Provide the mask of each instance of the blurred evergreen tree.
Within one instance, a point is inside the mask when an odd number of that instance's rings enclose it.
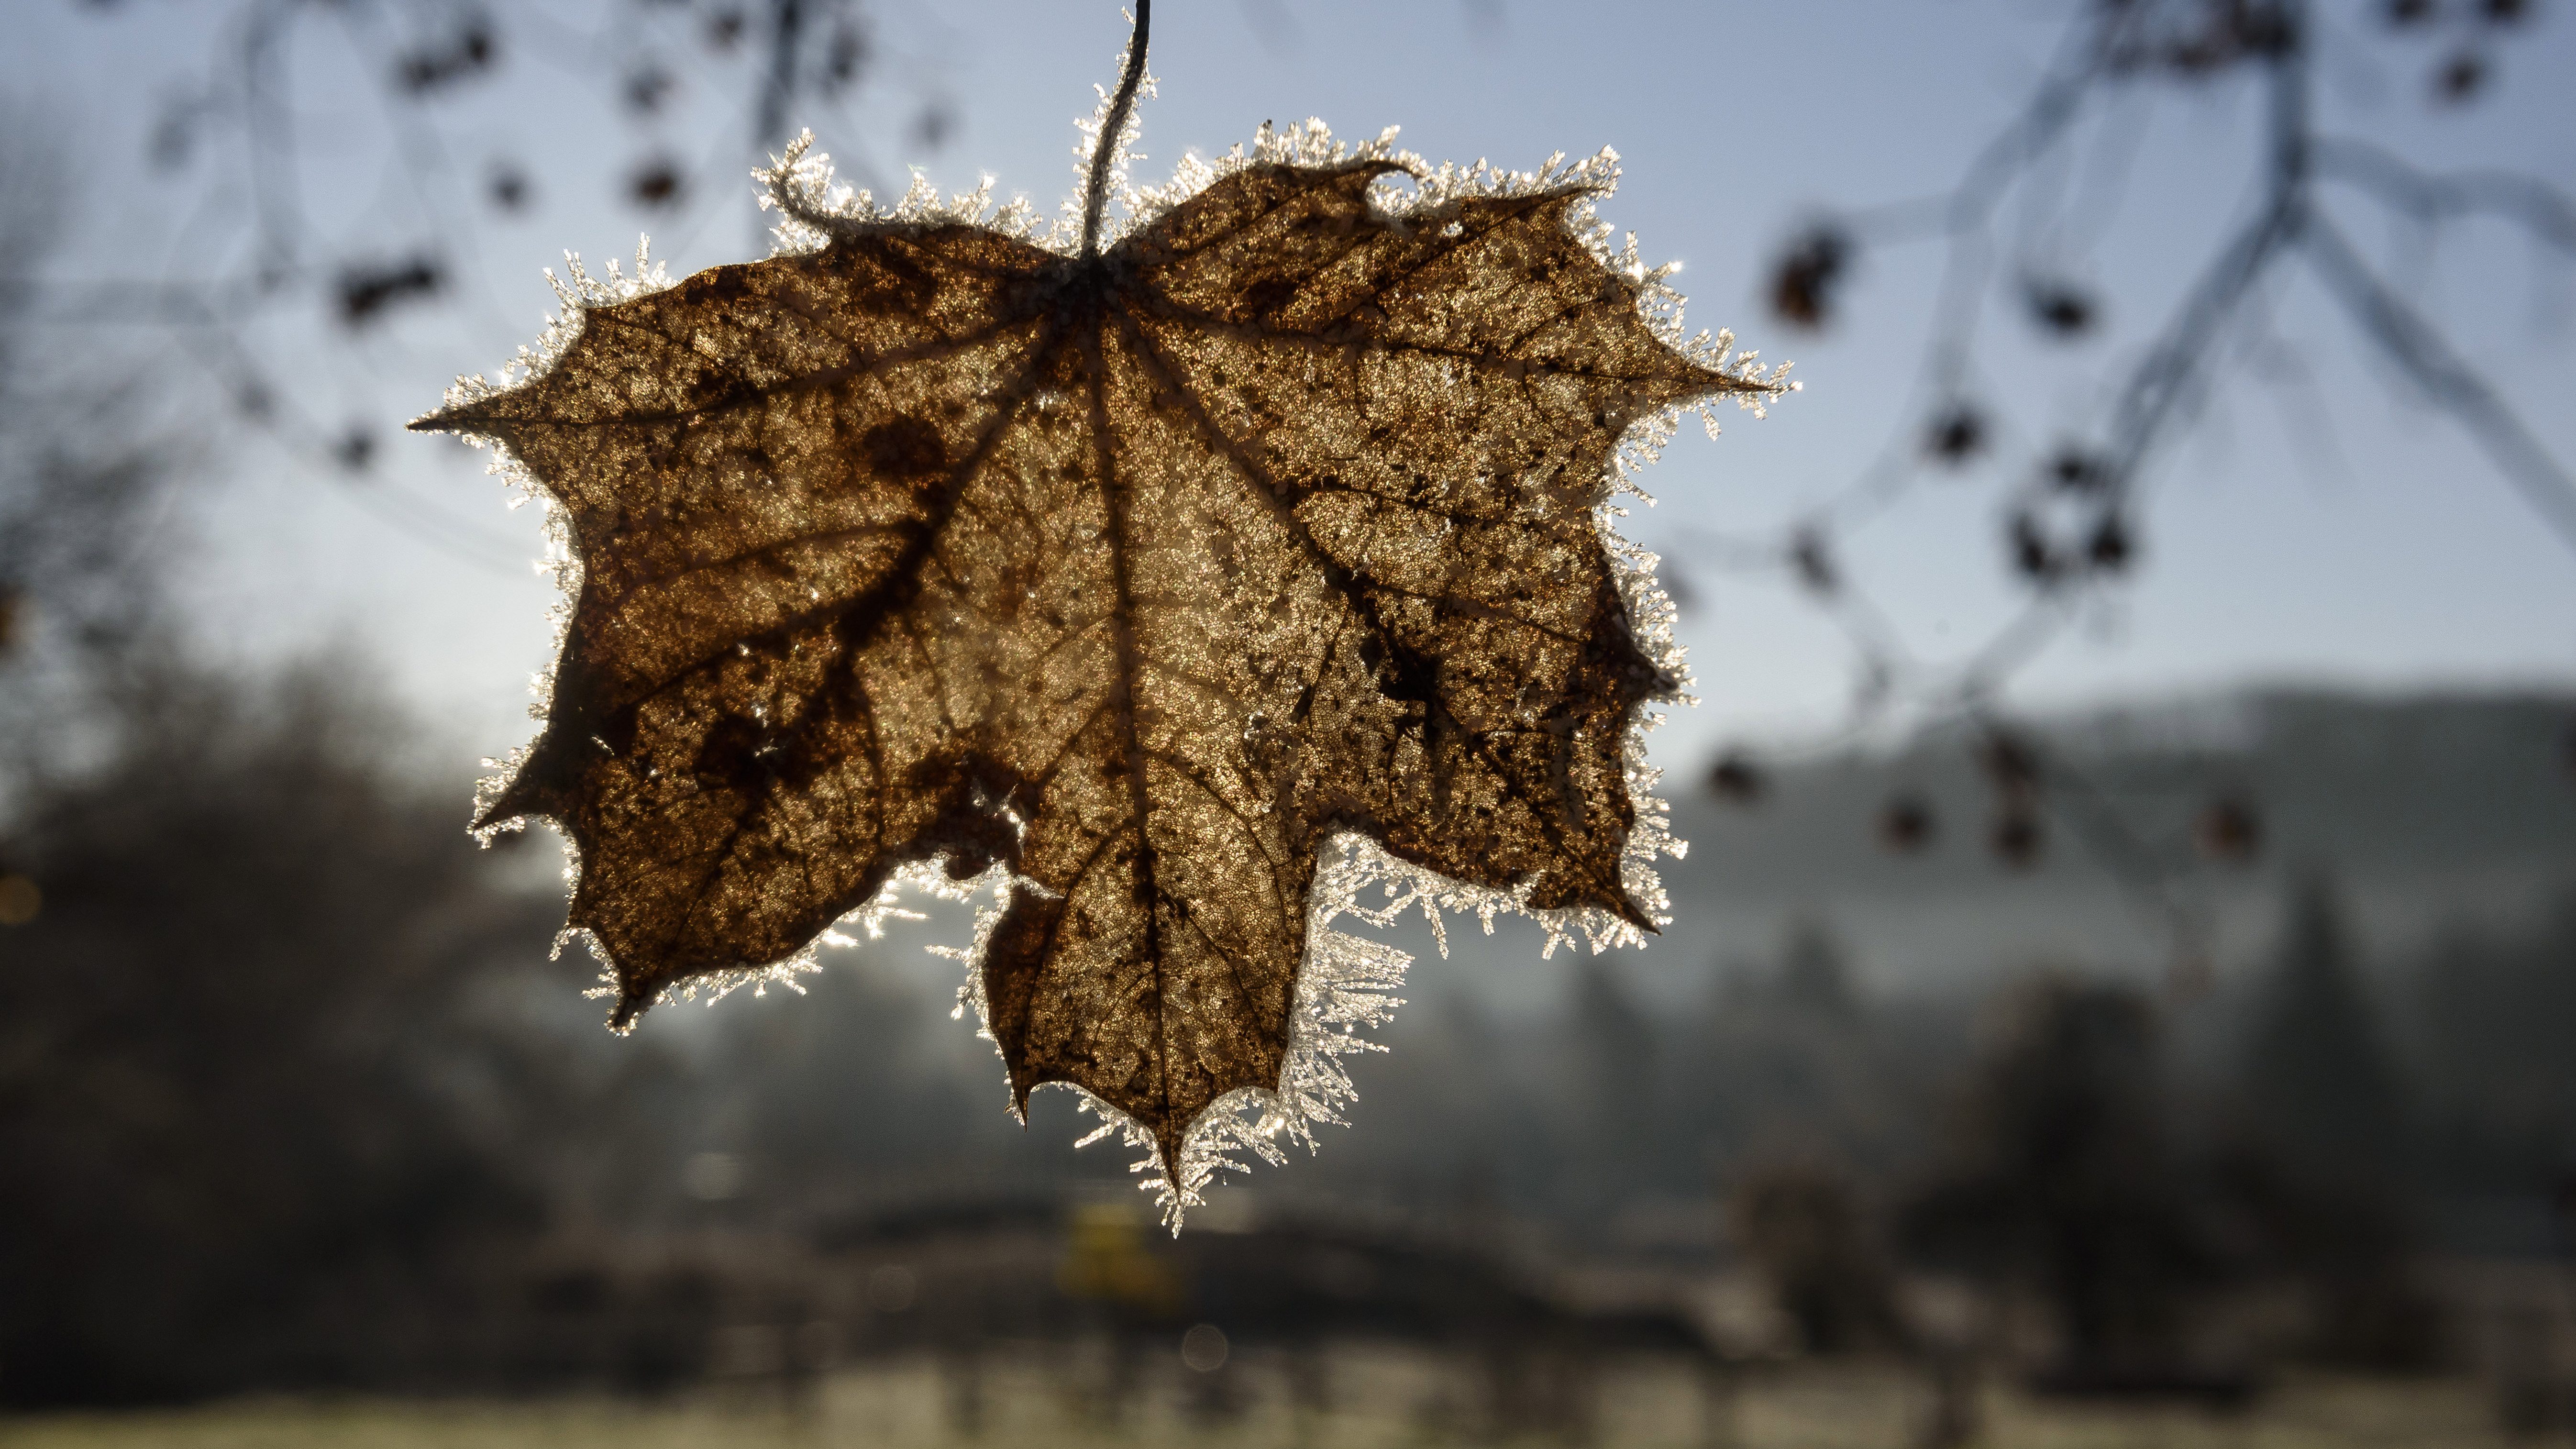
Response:
[[[2320,876],[2297,885],[2285,905],[2281,938],[2254,1012],[2238,1084],[2251,1125],[2302,1174],[2337,1182],[2386,1189],[2404,1166],[2406,1115],[2401,1080],[2373,1004],[2354,967],[2349,932],[2333,885]]]
[[[2244,1118],[2240,1138],[2225,1155],[2231,1186],[2265,1230],[2270,1259],[2307,1290],[2310,1330],[2303,1349],[2314,1358],[2357,1367],[2393,1370],[2426,1366],[2439,1350],[2437,1306],[2414,1280],[2411,1268],[2419,1234],[2409,1188],[2408,1109],[2404,1083],[2353,957],[2350,933],[2332,882],[2318,875],[2298,883],[2285,903],[2281,938],[2256,1003],[2236,1084]]]
[[[2570,1023],[2576,1023],[2576,891],[2561,898],[2539,930],[2521,939],[2459,924],[2444,932],[2416,965],[2410,985],[2410,1012],[2424,1080],[2426,1177],[2452,1192],[2536,1194],[2576,1166],[2576,1051],[2570,1051]]]
[[[384,730],[322,673],[269,689],[130,662],[114,752],[94,768],[34,785],[9,823],[42,908],[8,929],[0,1017],[0,1404],[127,1403],[264,1387],[368,1383],[457,1367],[521,1256],[548,1227],[543,1162],[562,1122],[544,1109],[573,1102],[560,1054],[504,1000],[552,935],[553,900],[463,837],[449,791],[426,792],[389,774]]]
[[[2052,1376],[2070,1384],[2110,1383],[2169,1373],[2187,1350],[2186,1312],[2191,1292],[2221,1279],[2226,1267],[2170,1143],[2155,1011],[2143,995],[2129,987],[2051,974],[2028,985],[2010,1002],[2004,1031],[1973,1070],[1943,1155],[1901,1214],[1900,1241],[1919,1260],[1968,1272],[2000,1287],[2034,1292],[2053,1309],[2061,1348]]]

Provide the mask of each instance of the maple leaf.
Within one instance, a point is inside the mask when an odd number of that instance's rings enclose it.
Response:
[[[838,188],[801,142],[766,178],[785,220],[777,255],[688,277],[575,275],[564,322],[500,387],[471,378],[417,426],[488,440],[557,510],[570,601],[543,731],[482,805],[478,828],[551,819],[576,854],[568,933],[587,933],[613,972],[617,1028],[661,996],[799,966],[838,921],[884,909],[899,883],[990,883],[968,987],[1006,1064],[1016,1110],[1040,1084],[1067,1083],[1142,1146],[1174,1218],[1233,1146],[1267,1155],[1349,1094],[1330,1058],[1385,1009],[1405,958],[1331,929],[1361,884],[1385,884],[1397,904],[1523,910],[1604,941],[1654,929],[1662,902],[1650,861],[1668,842],[1637,737],[1642,706],[1683,686],[1648,564],[1606,529],[1613,493],[1686,407],[1767,401],[1787,386],[1712,338],[1683,342],[1665,276],[1605,247],[1589,204],[1615,180],[1614,157],[1528,174],[1427,166],[1379,141],[1353,150],[1309,122],[1127,198],[1130,224],[1104,238],[1142,75],[1143,5],[1120,88],[1094,120],[1081,207],[1050,232],[979,192],[943,205],[922,181],[891,209]]]

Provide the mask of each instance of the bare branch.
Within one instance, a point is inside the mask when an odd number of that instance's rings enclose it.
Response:
[[[2311,160],[2317,176],[2360,187],[2382,203],[2428,224],[2470,216],[2495,217],[2515,223],[2537,240],[2559,250],[2576,253],[2576,198],[2531,176],[2492,169],[2445,173],[2427,172],[2382,147],[2352,138],[2320,137],[2311,143]]]
[[[2461,423],[2499,469],[2571,546],[2576,546],[2576,482],[2487,381],[2459,356],[2435,326],[2382,282],[2338,229],[2319,217],[2305,229],[2303,250],[2319,276],[2361,329],[2435,401]]]

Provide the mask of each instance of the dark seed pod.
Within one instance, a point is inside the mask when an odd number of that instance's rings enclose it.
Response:
[[[2051,458],[2046,469],[2048,480],[2053,487],[2069,492],[2086,493],[2097,491],[2109,481],[2110,470],[2103,462],[2081,448],[2070,445],[2058,450]]]
[[[370,323],[401,303],[434,297],[444,285],[443,268],[430,256],[415,256],[395,263],[346,266],[339,276],[337,289],[342,323],[354,329]]]
[[[657,114],[677,86],[676,78],[667,70],[655,63],[647,62],[628,74],[622,86],[623,99],[630,110],[640,115]]]
[[[2098,319],[2098,306],[2091,295],[2072,284],[2061,281],[2034,281],[2026,289],[2025,299],[2033,321],[2047,332],[2061,339],[2073,339],[2091,330]]]
[[[2025,806],[2013,806],[2000,811],[1993,821],[1988,842],[1998,861],[2015,870],[2029,869],[2038,863],[2044,844],[2042,823],[2036,811]]]
[[[638,205],[650,208],[666,208],[678,204],[685,186],[685,179],[675,163],[665,158],[654,158],[643,163],[631,176],[628,189],[630,198]]]
[[[2434,73],[2433,86],[2436,100],[2445,104],[2464,104],[2475,98],[2487,80],[2487,63],[2476,51],[2463,51],[2452,57]]]
[[[372,431],[363,424],[352,424],[330,450],[334,460],[346,473],[363,474],[371,468],[377,445]]]
[[[1908,793],[1892,797],[1882,807],[1877,818],[1877,836],[1882,847],[1896,854],[1916,854],[1929,846],[1936,834],[1936,822],[1930,806],[1920,795]]]
[[[2007,524],[2007,545],[2013,569],[2028,582],[2044,585],[2055,581],[2064,570],[2064,565],[2040,527],[2036,517],[2026,512],[2016,512]]]
[[[524,209],[530,200],[532,189],[526,174],[514,164],[503,162],[493,167],[487,182],[487,193],[493,205],[502,211],[515,213]]]
[[[1788,556],[1800,584],[1810,592],[1821,597],[1830,597],[1839,590],[1840,578],[1825,537],[1814,528],[1800,528],[1792,539]]]
[[[2029,793],[2039,785],[2040,768],[2036,752],[2020,737],[1999,727],[1989,731],[1978,747],[1977,762],[1991,787],[2000,794],[2015,796]]]
[[[419,47],[405,54],[396,67],[396,82],[405,91],[417,97],[491,68],[499,56],[499,37],[485,21],[471,18],[448,44]]]
[[[827,93],[836,93],[852,84],[860,75],[869,58],[869,48],[865,32],[854,25],[845,22],[835,30],[826,54],[824,76]]]
[[[1713,765],[1707,778],[1708,789],[1715,797],[1726,803],[1741,805],[1756,804],[1765,793],[1767,782],[1762,771],[1740,751],[1729,751]]]
[[[2120,515],[2115,512],[2106,512],[2096,525],[2087,543],[2087,560],[2094,568],[2104,573],[2119,573],[2126,569],[2133,557],[2134,544]]]
[[[2232,864],[2248,862],[2259,852],[2262,832],[2260,818],[2246,801],[2232,796],[2213,801],[2201,811],[2194,824],[2194,841],[2202,854],[2212,860]]]
[[[1986,423],[1982,414],[1972,407],[1961,404],[1935,418],[1926,431],[1924,446],[1926,454],[1936,461],[1949,466],[1961,466],[1982,452],[1986,444]]]
[[[941,150],[956,130],[956,117],[952,108],[945,101],[933,101],[925,106],[917,116],[911,130],[912,139],[924,149],[934,152]]]
[[[1835,291],[1848,263],[1849,241],[1838,231],[1828,227],[1817,227],[1797,238],[1775,264],[1770,291],[1773,308],[1784,320],[1810,328],[1821,326],[1831,315]]]

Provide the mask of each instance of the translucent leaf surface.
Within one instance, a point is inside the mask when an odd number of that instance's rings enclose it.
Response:
[[[997,870],[1004,903],[980,935],[980,1001],[1020,1104],[1042,1083],[1073,1084],[1150,1144],[1168,1192],[1188,1198],[1208,1153],[1184,1151],[1226,1101],[1286,1091],[1301,1010],[1313,1018],[1319,854],[1356,835],[1388,872],[1423,871],[1491,900],[1633,933],[1658,919],[1633,737],[1641,706],[1681,687],[1650,582],[1603,527],[1612,493],[1683,408],[1780,390],[1716,341],[1683,342],[1661,276],[1603,248],[1588,203],[1612,178],[1608,159],[1529,177],[1426,169],[1378,144],[1348,153],[1310,127],[1130,200],[1134,221],[1102,252],[1048,245],[1013,211],[911,196],[890,212],[832,193],[817,163],[794,153],[772,179],[794,249],[665,287],[596,284],[515,386],[464,385],[423,426],[495,440],[558,507],[575,583],[544,731],[483,809],[483,826],[542,816],[566,832],[580,861],[570,916],[614,968],[619,1026],[672,989],[786,962],[926,862],[960,882]]]

